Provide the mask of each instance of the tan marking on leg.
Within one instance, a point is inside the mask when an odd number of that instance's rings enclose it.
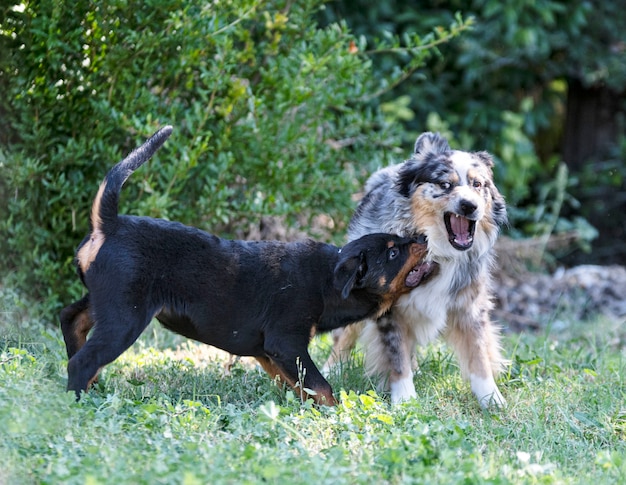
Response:
[[[273,378],[277,377],[283,382],[287,384],[294,389],[299,396],[302,393],[301,384],[295,382],[287,376],[284,373],[270,358],[264,357],[255,357],[256,359],[267,373]],[[312,389],[317,394],[311,395],[304,391],[303,396],[304,400],[311,398],[316,404],[321,405],[334,406],[338,404],[331,392],[328,392],[324,389]]]
[[[288,378],[283,372],[270,358],[266,357],[254,357],[260,363],[262,367],[268,374],[273,380],[277,377],[283,382],[287,384],[292,387],[295,387],[295,382]]]
[[[87,385],[87,391],[94,383],[98,382],[100,373],[102,369],[102,367],[97,370],[95,375],[90,379]]]
[[[332,392],[328,391],[325,389],[312,389],[317,394],[313,395],[308,395],[306,396],[312,398],[317,405],[336,406],[338,402],[333,395]]]
[[[91,218],[92,226],[94,230],[100,230],[102,226],[102,221],[100,217],[100,208],[102,196],[108,181],[104,180],[100,185],[92,206],[91,214]]]
[[[494,378],[501,370],[506,361],[501,354],[497,328],[493,325],[484,311],[475,316],[469,307],[464,314],[458,310],[451,312],[448,327],[445,334],[445,339],[454,349],[459,362],[462,375],[464,379],[469,380],[474,393],[483,407],[491,405],[504,406],[506,402],[498,389]]]
[[[86,342],[88,333],[94,327],[94,323],[90,315],[88,310],[82,312],[76,316],[73,322],[73,332],[76,338],[77,348],[76,350],[80,350]]]

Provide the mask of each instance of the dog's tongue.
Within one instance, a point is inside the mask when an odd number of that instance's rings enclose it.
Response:
[[[413,269],[407,276],[405,281],[405,285],[411,288],[418,286],[425,277],[430,275],[433,271],[437,263],[431,262],[424,262],[413,268]]]
[[[471,243],[471,236],[469,228],[469,221],[464,217],[455,215],[451,215],[450,220],[450,225],[455,237],[456,242],[460,245],[467,245]]]

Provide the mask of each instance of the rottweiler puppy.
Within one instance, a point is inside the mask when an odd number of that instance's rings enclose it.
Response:
[[[317,332],[326,332],[369,317],[377,317],[387,312],[397,298],[429,279],[437,269],[436,263],[426,261],[427,247],[423,240],[380,234],[367,235],[340,248],[315,241],[293,242],[226,240],[180,223],[152,218],[118,214],[119,195],[123,184],[169,137],[173,129],[167,125],[110,170],[100,187],[93,203],[90,220],[90,233],[83,239],[76,252],[77,271],[88,292],[84,297],[62,310],[60,318],[68,355],[68,390],[75,391],[78,399],[96,377],[100,368],[114,360],[133,344],[154,317],[169,330],[237,355],[253,356],[272,377],[279,376],[281,380],[319,404],[336,405],[331,387],[314,364],[307,350],[311,338]]]

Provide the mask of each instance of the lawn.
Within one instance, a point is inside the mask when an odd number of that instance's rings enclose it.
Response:
[[[66,358],[60,330],[33,322],[25,312],[3,311],[0,333],[0,484],[56,483],[71,484],[161,484],[278,483],[282,484],[463,483],[626,483],[626,331],[624,324],[598,319],[587,322],[561,322],[540,334],[507,335],[504,344],[512,365],[499,383],[510,405],[503,411],[483,412],[459,376],[456,361],[443,344],[419,351],[420,373],[416,376],[417,400],[393,407],[384,393],[374,393],[372,383],[362,376],[358,355],[330,380],[341,401],[341,406],[316,408],[270,380],[250,359],[240,359],[227,370],[228,355],[173,335],[154,324],[128,352],[106,368],[99,383],[79,404],[65,390]],[[321,365],[330,348],[328,336],[313,342],[314,359]]]

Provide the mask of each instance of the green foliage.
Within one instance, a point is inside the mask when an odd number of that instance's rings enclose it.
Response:
[[[567,79],[579,79],[587,86],[605,83],[622,93],[626,87],[624,48],[626,44],[626,12],[615,3],[596,0],[539,0],[527,1],[511,0],[461,1],[457,0],[414,2],[403,0],[386,0],[373,4],[364,0],[332,2],[324,13],[324,19],[345,18],[356,34],[372,38],[388,35],[409,37],[414,32],[423,32],[440,25],[448,25],[459,11],[473,20],[471,29],[452,42],[438,46],[437,55],[432,55],[400,85],[387,93],[386,102],[399,113],[398,119],[407,127],[405,133],[413,135],[425,130],[439,130],[452,136],[456,148],[486,150],[497,156],[496,181],[510,204],[512,226],[519,229],[514,235],[544,235],[545,223],[535,220],[535,214],[544,213],[559,200],[559,191],[546,189],[558,175],[562,161],[559,155],[567,91]],[[571,196],[576,180],[572,173],[560,208],[562,216],[555,228],[573,227],[573,218],[581,215],[577,201]],[[398,57],[396,53],[387,52],[373,58],[377,74],[385,75],[397,69]],[[408,138],[404,143],[409,147],[412,140]],[[554,199],[542,199],[546,193]],[[582,231],[590,237],[594,231]]]
[[[325,483],[332,484],[389,483],[622,483],[626,477],[625,376],[624,360],[620,350],[626,338],[622,325],[599,320],[589,324],[574,324],[553,334],[516,336],[505,339],[505,349],[513,362],[501,385],[510,405],[505,411],[490,414],[481,410],[460,376],[456,363],[445,348],[431,347],[419,356],[420,372],[416,377],[417,400],[391,407],[386,397],[373,392],[371,384],[344,376],[332,382],[342,403],[337,408],[317,407],[275,386],[261,370],[242,361],[233,366],[229,377],[224,376],[222,357],[200,358],[209,347],[179,339],[160,329],[148,334],[103,372],[100,384],[76,404],[72,393],[65,393],[64,347],[58,330],[23,332],[0,338],[0,481],[8,483]],[[158,350],[173,344],[177,350]]]
[[[343,22],[317,28],[313,17],[322,4],[320,0],[298,2],[249,0],[215,2],[171,0],[140,2],[117,0],[101,4],[88,1],[13,2],[4,7],[0,19],[0,111],[6,124],[0,135],[0,194],[5,202],[0,207],[1,246],[0,265],[22,291],[42,301],[48,310],[80,292],[71,265],[73,250],[86,233],[90,206],[98,185],[109,168],[164,123],[176,127],[165,147],[129,181],[123,197],[121,211],[178,220],[225,235],[239,234],[264,215],[284,215],[294,224],[298,215],[329,214],[335,222],[337,242],[353,205],[351,197],[366,174],[390,161],[401,138],[370,98],[374,88],[369,56],[350,47],[356,42]],[[413,37],[407,47],[423,56],[409,62],[414,70],[432,47],[457,34],[463,26],[455,24],[453,33],[440,28],[437,39]]]

